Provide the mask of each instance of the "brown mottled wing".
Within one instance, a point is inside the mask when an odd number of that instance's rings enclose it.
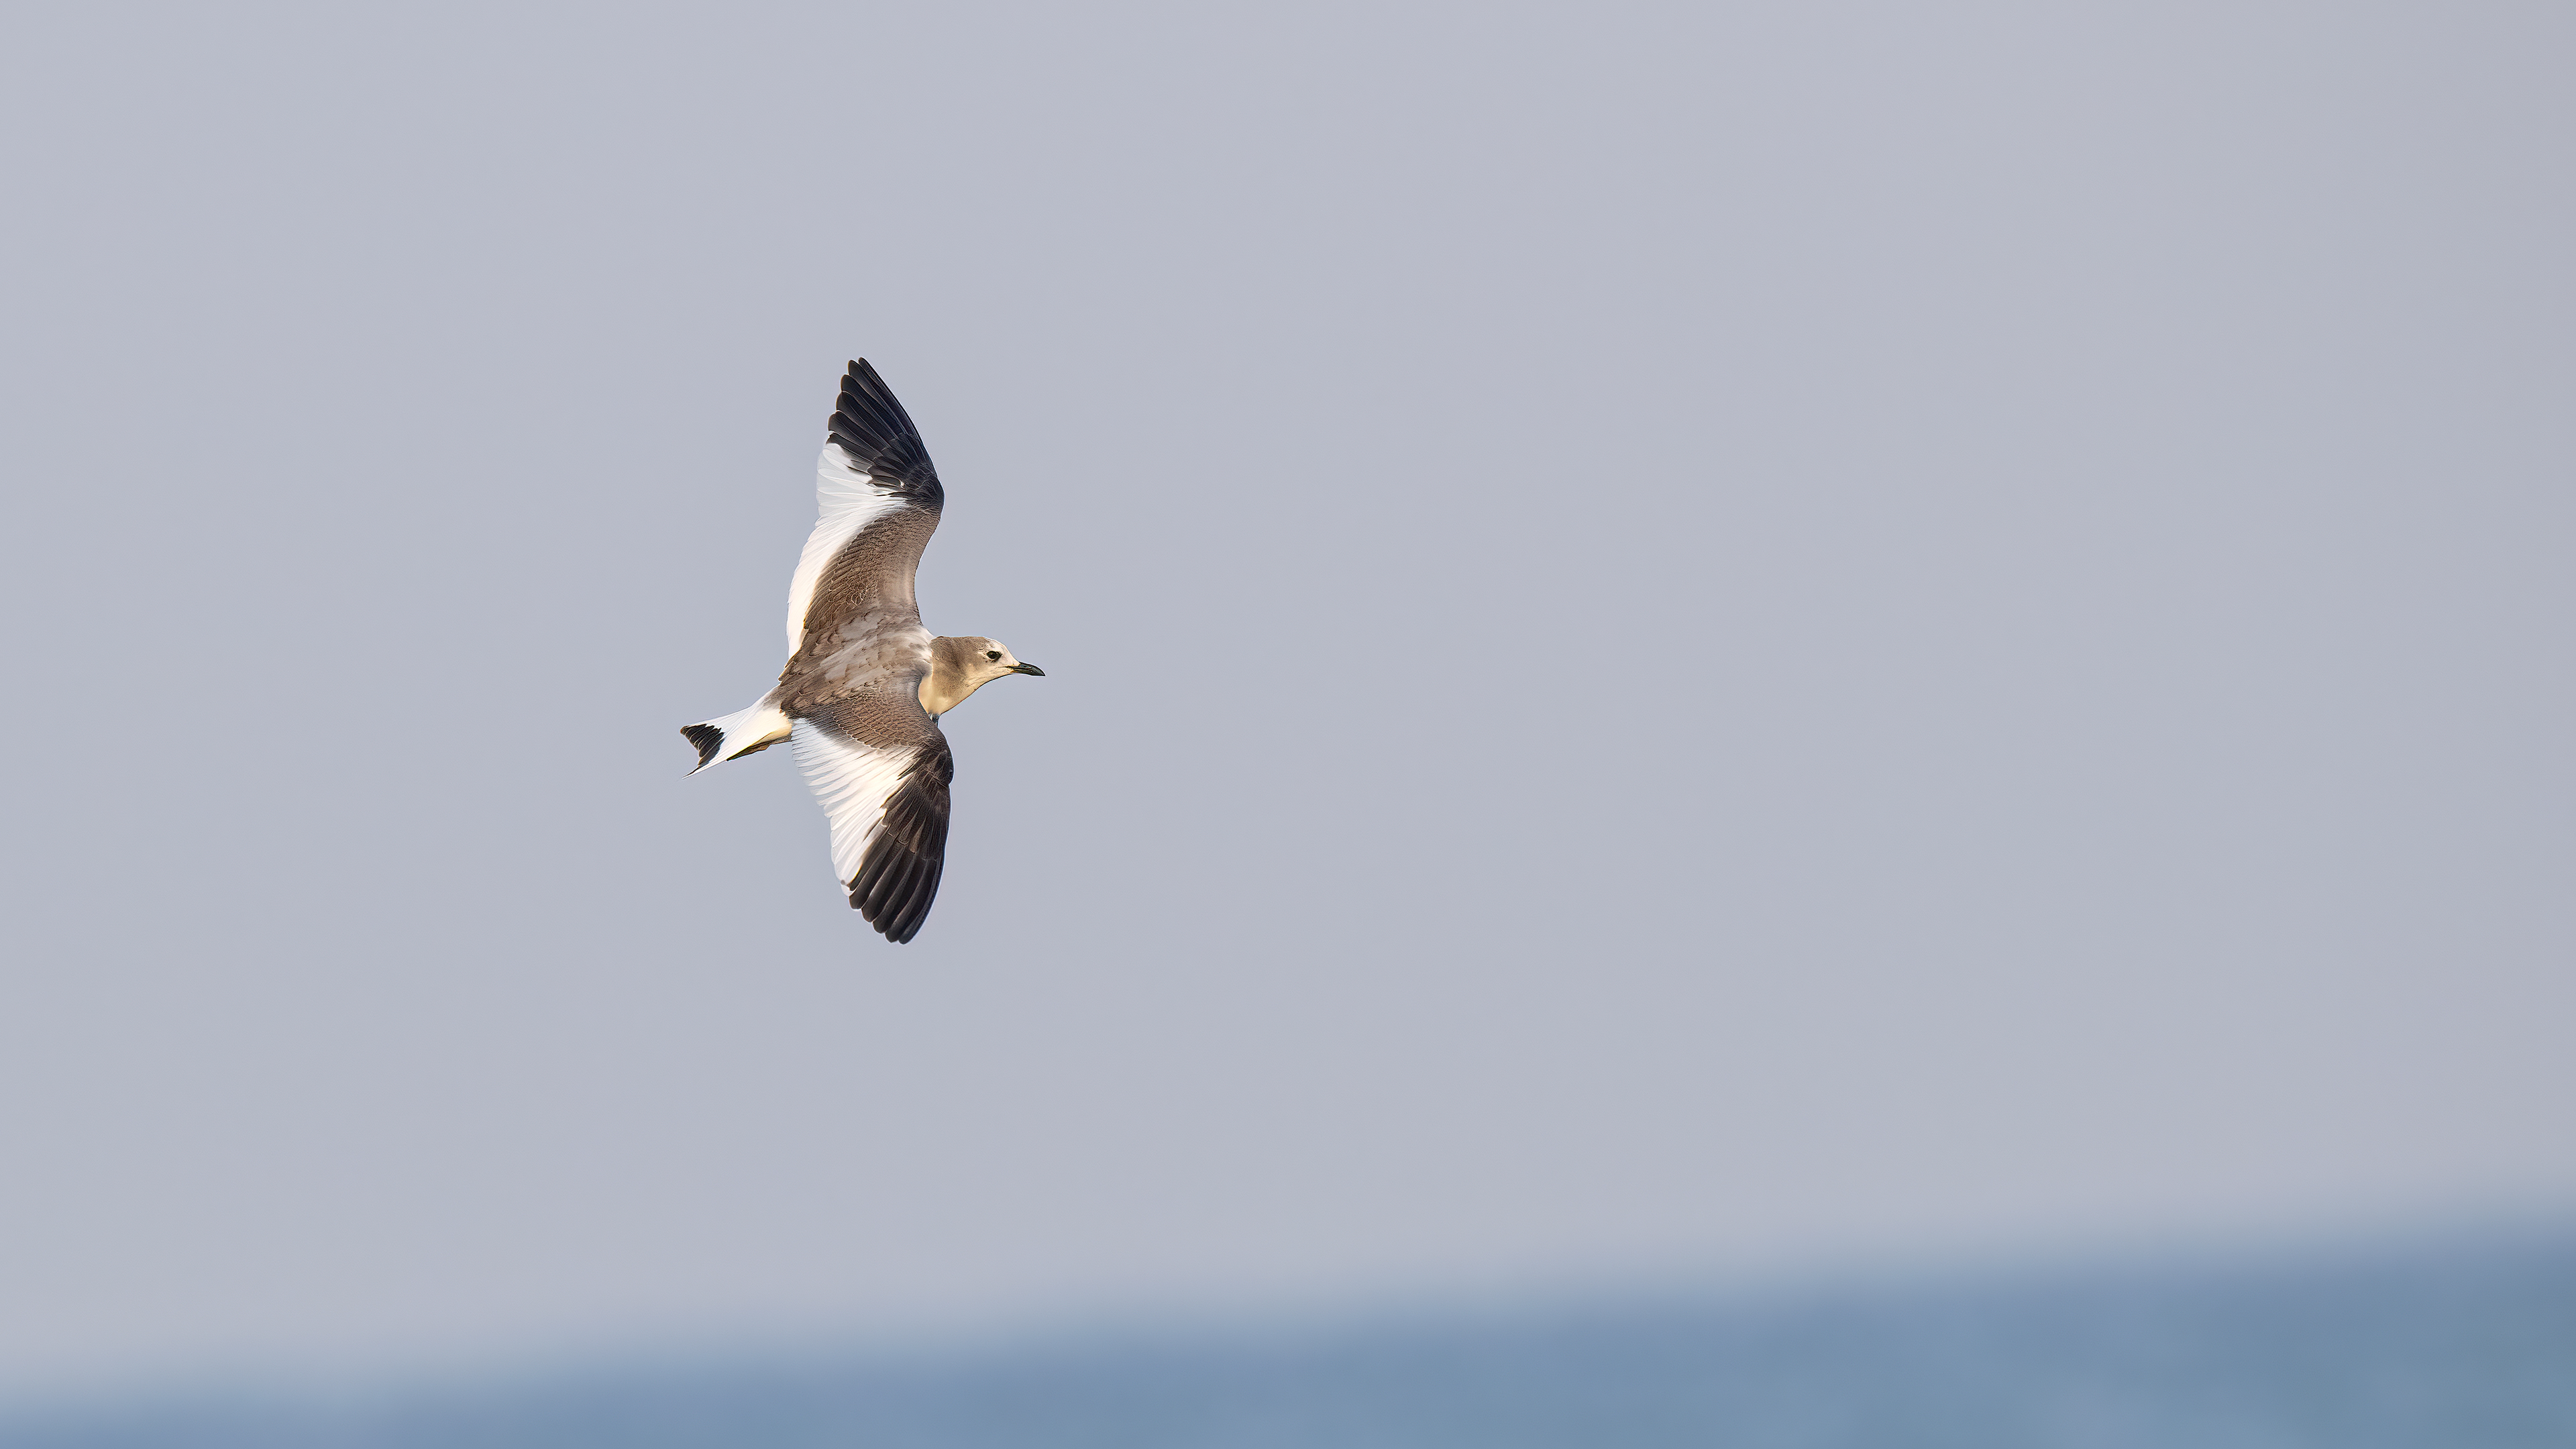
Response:
[[[924,547],[937,525],[944,493],[916,428],[874,370],[863,360],[850,363],[829,421],[817,471],[818,515],[790,584],[786,631],[791,660],[815,650],[830,652],[847,628],[916,615],[914,574]]]

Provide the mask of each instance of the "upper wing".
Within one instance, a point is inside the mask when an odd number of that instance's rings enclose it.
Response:
[[[893,942],[908,942],[916,934],[936,897],[943,868],[954,763],[946,740],[914,701],[908,701],[918,726],[863,694],[832,704],[794,722],[790,746],[829,820],[835,874],[866,921]]]
[[[923,441],[901,405],[866,360],[849,363],[818,465],[818,518],[793,577],[786,626],[790,658],[801,649],[819,591],[826,608],[847,607],[852,597],[912,604],[912,572],[945,498]],[[892,530],[900,536],[863,538]]]

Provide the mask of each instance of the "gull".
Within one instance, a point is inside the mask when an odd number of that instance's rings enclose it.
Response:
[[[1009,674],[1043,675],[996,640],[979,636],[931,636],[921,623],[915,596],[916,567],[940,517],[944,492],[918,430],[867,360],[847,365],[818,466],[819,516],[791,580],[786,626],[789,659],[773,689],[743,711],[681,728],[700,756],[691,773],[786,741],[829,820],[834,875],[868,924],[894,943],[910,942],[918,932],[940,888],[949,819],[953,756],[936,720],[988,683]]]

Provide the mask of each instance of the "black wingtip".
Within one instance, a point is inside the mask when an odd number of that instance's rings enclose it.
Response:
[[[699,723],[682,727],[681,732],[699,750],[699,767],[702,768],[711,761],[724,740],[724,732],[710,724]]]
[[[942,506],[943,490],[919,432],[889,387],[865,359],[849,361],[827,428],[827,438],[880,487],[893,491],[920,507],[935,510]]]
[[[926,748],[887,799],[879,830],[859,870],[846,884],[851,907],[860,912],[870,927],[895,944],[907,944],[918,934],[937,896],[942,875],[954,766],[944,741]]]

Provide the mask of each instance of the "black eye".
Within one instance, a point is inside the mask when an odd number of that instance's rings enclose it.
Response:
[[[989,661],[998,661],[1001,656],[1000,651],[988,651],[986,656]]]

